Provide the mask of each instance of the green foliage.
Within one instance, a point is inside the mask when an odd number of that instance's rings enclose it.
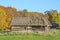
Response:
[[[24,8],[23,12],[25,16],[25,17],[29,17],[29,13],[26,8],[25,10]]]

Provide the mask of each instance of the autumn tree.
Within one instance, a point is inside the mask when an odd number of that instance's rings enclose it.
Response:
[[[10,23],[13,18],[17,13],[17,10],[14,8],[10,7],[6,7],[5,10],[8,16],[7,20],[8,24],[9,26],[10,24]]]
[[[7,13],[5,12],[5,8],[2,6],[0,6],[0,30],[3,30],[7,28],[8,27],[7,18]]]
[[[52,21],[55,21],[57,24],[58,20],[58,12],[55,10],[53,10],[52,17]]]
[[[56,11],[58,10],[53,10],[52,17],[53,21],[59,25],[60,25],[60,16],[58,12]]]
[[[47,13],[45,15],[52,24],[52,11],[48,11],[48,10],[43,13]]]
[[[32,17],[39,17],[44,15],[38,12],[31,12],[30,15]]]
[[[58,16],[58,21],[59,27],[60,29],[60,13]]]

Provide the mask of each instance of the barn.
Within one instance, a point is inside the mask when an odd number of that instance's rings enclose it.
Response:
[[[14,17],[12,20],[10,25],[11,31],[18,32],[35,32],[44,31],[51,26],[51,25],[47,18],[45,17]]]

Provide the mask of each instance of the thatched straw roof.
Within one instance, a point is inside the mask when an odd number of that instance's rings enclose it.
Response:
[[[14,17],[12,20],[10,25],[43,25],[41,26],[46,25],[50,25],[48,21],[47,23],[48,20],[43,18],[44,17]]]

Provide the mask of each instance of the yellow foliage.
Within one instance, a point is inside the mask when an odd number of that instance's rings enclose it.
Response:
[[[59,26],[60,24],[60,16],[57,11],[53,11],[52,17],[53,21],[55,21]]]
[[[57,22],[60,26],[60,15],[58,15],[58,19],[56,20],[59,22]]]
[[[42,15],[43,16],[42,14],[35,12],[33,12],[29,15],[32,17],[38,17]]]
[[[8,23],[6,22],[7,18],[7,14],[2,6],[1,8],[0,6],[0,29],[6,29],[4,28],[8,27]]]

